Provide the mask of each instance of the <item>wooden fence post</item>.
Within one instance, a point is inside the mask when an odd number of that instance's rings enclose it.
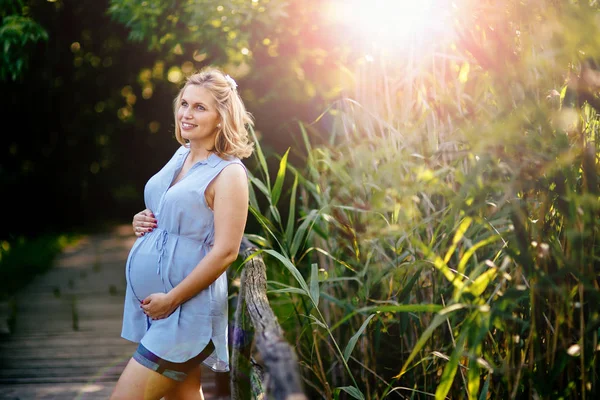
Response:
[[[270,306],[266,292],[266,268],[261,255],[255,253],[258,249],[245,237],[239,249],[244,260],[254,254],[254,257],[245,264],[241,275],[239,295],[234,317],[231,380],[231,400],[270,398],[277,400],[306,400],[298,367],[297,357],[292,348],[283,337],[283,332]],[[256,363],[252,356],[252,349],[255,345],[262,362]]]

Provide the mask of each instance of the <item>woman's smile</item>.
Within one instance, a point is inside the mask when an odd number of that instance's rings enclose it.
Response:
[[[197,125],[185,122],[181,122],[181,129],[184,130],[189,130],[195,128]]]

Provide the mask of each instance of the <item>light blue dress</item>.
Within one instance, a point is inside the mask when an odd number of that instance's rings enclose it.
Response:
[[[193,165],[184,177],[171,187],[171,183],[180,171],[189,152],[188,148],[181,146],[167,164],[147,182],[144,192],[145,206],[153,212],[158,222],[158,228],[138,238],[132,246],[126,264],[126,276],[127,284],[121,337],[137,343],[141,342],[146,348],[163,359],[173,362],[184,362],[198,355],[212,339],[215,350],[203,363],[214,371],[224,372],[229,370],[228,337],[228,288],[226,272],[222,274],[214,283],[194,297],[181,305],[167,318],[153,321],[145,315],[140,307],[141,300],[153,293],[168,292],[188,275],[212,247],[214,240],[214,217],[205,200],[205,191],[209,183],[227,166],[233,163],[243,164],[238,158],[225,160],[212,153],[208,158]]]

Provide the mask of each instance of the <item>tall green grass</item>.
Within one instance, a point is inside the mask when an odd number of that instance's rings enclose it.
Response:
[[[358,67],[355,92],[331,107],[336,120],[327,146],[312,146],[313,125],[300,124],[307,156],[305,166],[291,166],[286,152],[280,159],[278,171],[268,171],[266,158],[257,142],[258,171],[252,178],[251,211],[264,233],[249,237],[263,248],[269,267],[269,294],[281,324],[300,357],[305,384],[314,398],[559,399],[594,399],[600,394],[598,368],[600,315],[599,258],[600,185],[598,112],[594,106],[600,86],[593,87],[596,72],[587,58],[600,50],[597,5],[537,1],[476,2],[475,21],[464,21],[453,48],[438,49],[417,69],[382,57]]]

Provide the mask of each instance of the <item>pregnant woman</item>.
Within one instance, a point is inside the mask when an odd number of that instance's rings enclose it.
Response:
[[[246,224],[248,208],[248,180],[245,168],[240,160],[251,155],[253,150],[246,128],[253,122],[239,95],[235,81],[217,69],[207,68],[188,77],[174,102],[175,136],[181,145],[162,169],[147,181],[144,192],[146,209],[134,216],[133,225],[137,238],[129,254],[125,269],[127,284],[123,318],[122,337],[139,344],[116,384],[111,399],[203,399],[201,384],[201,363],[218,372],[228,371],[228,317],[227,302],[228,294],[226,269],[236,259]]]

